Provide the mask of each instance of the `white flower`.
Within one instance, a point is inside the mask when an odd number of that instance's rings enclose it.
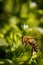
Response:
[[[25,28],[28,29],[28,24],[24,24],[24,30]]]
[[[38,5],[34,2],[30,2],[30,7],[36,7]]]

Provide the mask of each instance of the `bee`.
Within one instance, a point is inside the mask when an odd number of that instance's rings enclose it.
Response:
[[[32,46],[32,50],[36,52],[38,52],[38,46],[36,40],[30,36],[23,36],[22,38],[22,42],[25,46],[29,44]]]

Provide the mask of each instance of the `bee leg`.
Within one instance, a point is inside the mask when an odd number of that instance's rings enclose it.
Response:
[[[32,53],[33,55],[34,48],[32,46]]]
[[[25,46],[27,46],[27,43],[25,43]]]
[[[33,46],[32,48],[32,54],[33,56],[36,52],[35,53]]]

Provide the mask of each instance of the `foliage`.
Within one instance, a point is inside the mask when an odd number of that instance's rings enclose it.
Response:
[[[42,0],[0,0],[0,65],[8,65],[6,64],[11,65],[43,65],[43,7]],[[22,36],[24,36],[25,35],[29,35],[33,37],[37,42],[39,50],[37,53],[36,51],[34,55],[32,52],[32,46],[28,45],[25,47],[22,43]]]

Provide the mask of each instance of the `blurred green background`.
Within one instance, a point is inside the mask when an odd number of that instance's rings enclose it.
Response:
[[[0,65],[8,65],[6,64],[11,65],[43,65],[43,0],[0,0]],[[32,55],[32,47],[30,45],[25,47],[22,45],[22,42],[21,37],[24,35],[29,35],[33,37],[37,42],[39,50],[39,52],[36,52],[36,53]]]

